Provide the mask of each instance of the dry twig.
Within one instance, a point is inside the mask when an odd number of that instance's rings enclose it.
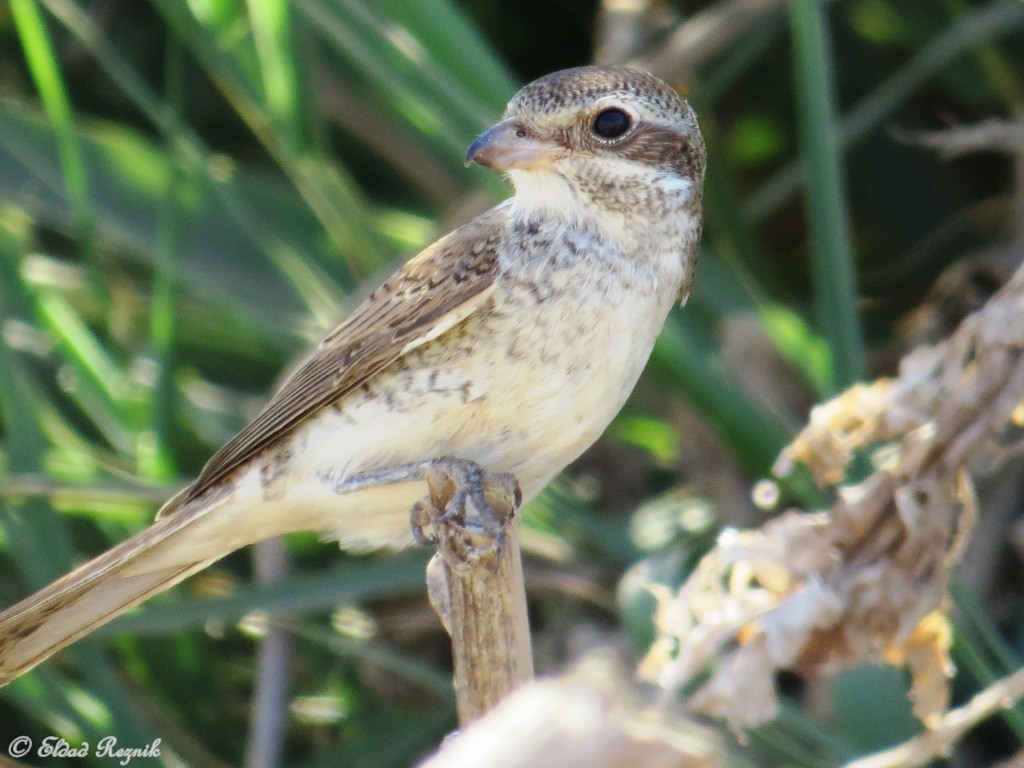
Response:
[[[692,82],[696,73],[702,71],[712,60],[766,17],[784,6],[783,0],[726,0],[709,6],[691,17],[677,27],[664,43],[642,53],[632,62],[670,82]]]
[[[499,517],[502,526],[497,541],[482,535],[476,546],[441,548],[428,565],[427,575],[428,595],[452,641],[454,682],[459,723],[464,726],[493,707],[517,686],[533,678],[533,663],[519,541],[516,493],[504,493],[499,484],[485,489],[490,510]],[[470,499],[450,483],[431,479],[430,486],[434,511],[446,511],[433,525],[474,525],[480,530],[479,517],[484,511],[475,508]],[[453,498],[461,499],[463,522],[455,523],[452,513]]]
[[[665,30],[679,24],[678,13],[664,0],[603,0],[599,7],[596,25],[594,59],[595,64],[612,64],[625,62],[634,56]]]
[[[604,64],[629,62],[675,84],[691,83],[699,72],[737,40],[772,13],[783,8],[783,0],[726,0],[711,5],[682,22],[669,4],[661,0],[604,0],[600,6],[595,38],[595,62]]]
[[[994,152],[1008,155],[1014,162],[1015,213],[1009,219],[1017,224],[1012,243],[1018,246],[1024,244],[1024,122],[992,119],[974,125],[957,127],[935,132],[917,132],[909,134],[909,138],[918,141],[925,146],[939,150],[941,158],[948,159],[979,152]]]

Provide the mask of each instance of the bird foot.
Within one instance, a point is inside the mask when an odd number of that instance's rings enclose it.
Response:
[[[445,458],[432,461],[424,466],[423,476],[428,485],[429,495],[415,505],[411,513],[412,530],[418,542],[436,546],[440,555],[455,572],[464,573],[480,565],[495,569],[504,543],[505,529],[523,500],[517,479],[511,474],[486,472],[472,461]]]

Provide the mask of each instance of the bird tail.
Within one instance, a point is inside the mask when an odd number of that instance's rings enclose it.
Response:
[[[6,684],[81,637],[153,595],[169,588],[241,545],[236,541],[229,545],[211,530],[206,509],[179,509],[123,543],[87,562],[53,583],[0,613],[0,687]]]

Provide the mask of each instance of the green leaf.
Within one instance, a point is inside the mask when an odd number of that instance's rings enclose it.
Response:
[[[805,162],[806,204],[810,227],[816,322],[831,347],[837,386],[843,388],[867,375],[858,307],[854,259],[837,118],[834,66],[826,21],[827,7],[818,0],[794,0],[790,5],[799,124]]]

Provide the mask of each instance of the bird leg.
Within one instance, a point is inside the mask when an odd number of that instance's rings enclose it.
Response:
[[[348,491],[367,486],[421,480],[427,483],[428,495],[414,505],[410,515],[412,530],[418,543],[435,545],[443,558],[453,570],[461,573],[480,564],[494,568],[503,548],[506,528],[521,503],[522,498],[517,479],[512,474],[487,472],[474,462],[455,458],[441,458],[424,462],[399,466],[382,471],[361,473],[347,478],[339,490]]]
[[[451,567],[460,573],[477,564],[486,565],[494,569],[504,544],[506,528],[521,501],[521,494],[515,477],[509,474],[488,473],[472,462],[449,459],[432,461],[425,474],[430,494],[415,505],[411,513],[412,529],[418,541],[436,545],[440,554]]]

